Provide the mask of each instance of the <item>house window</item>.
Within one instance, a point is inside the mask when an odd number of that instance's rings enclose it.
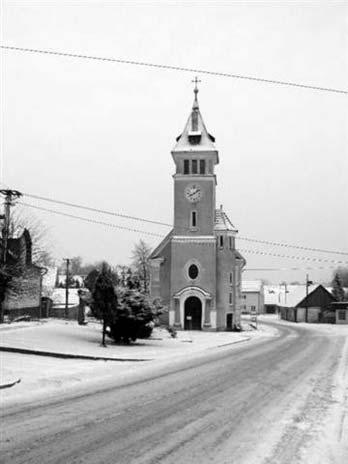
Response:
[[[200,160],[199,165],[200,163],[200,174],[205,174],[205,160]]]
[[[194,264],[193,264],[189,266],[188,272],[189,278],[193,280],[197,278],[198,276],[198,267]]]
[[[346,311],[344,310],[339,310],[338,313],[338,320],[345,321],[346,319]]]
[[[251,311],[255,311],[256,310],[256,306],[251,305],[250,307]]]
[[[232,305],[233,303],[233,294],[231,293],[229,293],[229,304]]]
[[[220,237],[219,235],[219,244],[220,248],[223,248],[224,242],[222,234]]]
[[[229,281],[230,279],[230,284],[233,285],[233,274],[234,273],[230,272],[230,277]]]
[[[197,174],[198,172],[198,164],[197,160],[192,160],[192,174]]]
[[[186,159],[184,161],[184,174],[189,174],[189,161],[190,160]]]
[[[230,235],[229,240],[229,249],[230,249],[234,248],[232,246],[232,238]]]
[[[196,227],[197,225],[197,213],[196,211],[192,211],[191,214],[191,227]]]

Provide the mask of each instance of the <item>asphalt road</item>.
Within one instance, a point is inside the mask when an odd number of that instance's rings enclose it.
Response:
[[[111,386],[89,394],[3,411],[1,441],[1,463],[49,464],[98,463],[142,464],[163,463],[272,464],[306,462],[313,464],[321,425],[325,424],[330,406],[333,382],[345,344],[345,337],[334,337],[293,326],[289,328],[280,327],[280,337],[271,337],[222,349],[215,349],[205,355],[157,370],[129,384]],[[322,457],[317,462],[321,464],[348,462],[336,456]],[[313,448],[313,458],[305,458]],[[336,438],[342,440],[342,429]]]

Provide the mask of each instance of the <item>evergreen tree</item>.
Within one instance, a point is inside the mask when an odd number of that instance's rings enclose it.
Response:
[[[338,301],[344,301],[345,296],[343,287],[342,286],[341,280],[340,276],[338,272],[336,272],[332,283],[332,294],[336,299]]]
[[[103,263],[101,271],[98,276],[95,283],[94,290],[92,294],[93,298],[93,302],[92,309],[95,316],[103,321],[102,338],[102,345],[106,347],[105,341],[106,327],[111,325],[114,315],[117,310],[117,299],[112,280],[112,274],[109,266],[105,263]]]

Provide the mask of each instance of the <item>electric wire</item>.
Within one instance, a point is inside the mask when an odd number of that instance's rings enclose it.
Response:
[[[74,203],[58,200],[56,200],[49,198],[27,193],[23,193],[24,196],[31,198],[45,201],[53,203],[71,207],[85,210],[123,218],[141,222],[170,227],[173,225],[155,220],[151,220],[124,214],[116,212],[113,212],[97,208],[81,205]]]
[[[67,213],[61,212],[38,206],[35,206],[22,201],[17,203],[27,207],[55,214],[61,215],[67,217],[84,221],[95,224],[102,225],[113,228],[123,230],[154,236],[163,238],[164,236],[161,234],[154,233],[132,228],[127,227],[105,222],[79,216],[74,215]]]
[[[152,68],[194,73],[199,74],[245,80],[277,85],[294,87],[319,91],[330,92],[342,94],[348,94],[348,90],[339,89],[328,87],[317,86],[279,80],[262,78],[258,77],[214,71],[196,68],[186,67],[141,61],[124,59],[109,57],[105,57],[81,54],[66,52],[62,52],[54,50],[38,49],[4,45],[0,45],[0,48],[5,50],[16,51],[39,54],[61,56],[65,57],[116,63]]]
[[[21,193],[26,197],[49,202],[56,204],[62,205],[85,210],[123,218],[146,223],[169,227],[173,227],[173,225],[168,223],[143,218],[110,211],[98,208],[91,207],[69,202],[54,199],[28,193]],[[337,255],[348,256],[348,252],[334,250],[330,250],[311,247],[307,247],[298,245],[294,245],[286,243],[263,240],[241,236],[237,236],[236,239],[239,240],[286,248],[291,248],[305,251],[318,252],[328,254],[333,254]]]
[[[67,217],[84,221],[95,224],[102,225],[116,229],[125,230],[142,234],[164,238],[165,235],[132,228],[123,226],[119,226],[115,224],[110,223],[87,218],[46,208],[26,203],[26,202],[21,201],[18,203],[31,208]],[[343,261],[323,259],[323,258],[306,257],[290,255],[284,255],[276,253],[267,252],[256,250],[243,249],[239,249],[239,251],[249,254],[253,254],[270,256],[282,258],[298,260],[316,262],[322,262],[334,264],[341,264],[348,265],[348,260],[347,262]]]

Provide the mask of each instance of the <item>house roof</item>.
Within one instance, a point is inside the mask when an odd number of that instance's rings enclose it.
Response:
[[[261,280],[245,281],[242,280],[241,287],[241,291],[244,292],[259,292],[262,290],[263,284]]]
[[[302,307],[321,306],[326,305],[337,300],[323,285],[319,285],[307,294],[302,300],[297,303],[296,307]]]
[[[277,305],[281,307],[290,307],[288,308],[300,307],[300,305],[306,304],[306,284],[300,284],[296,285],[264,285],[264,301],[266,305]],[[314,293],[320,286],[332,297],[330,291],[331,287],[325,287],[321,285],[317,284],[317,285],[310,286],[308,296]],[[309,300],[309,307],[311,303]]]
[[[297,285],[264,285],[265,304],[276,305],[283,307],[295,307],[306,295],[306,285]]]

